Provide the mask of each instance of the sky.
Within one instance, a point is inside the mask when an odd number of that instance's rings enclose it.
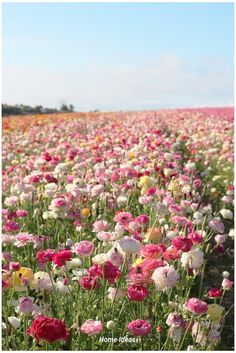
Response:
[[[190,107],[233,106],[234,44],[233,3],[2,3],[2,74],[3,78],[2,89],[2,103],[17,104],[42,105],[48,107],[59,107],[62,103],[73,104],[78,111],[86,111],[98,109],[103,111],[140,110]]]

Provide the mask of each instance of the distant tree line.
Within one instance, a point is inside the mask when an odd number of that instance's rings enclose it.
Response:
[[[43,105],[38,105],[34,107],[27,105],[19,104],[21,105],[14,105],[2,104],[2,116],[17,115],[39,114],[50,114],[62,112],[72,112],[74,111],[74,107],[72,104],[68,105],[64,104],[61,105],[60,109],[54,108],[48,108],[41,106]]]

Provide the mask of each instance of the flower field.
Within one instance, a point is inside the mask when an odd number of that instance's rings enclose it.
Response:
[[[234,194],[233,179],[233,108],[198,109],[105,113],[76,113],[3,118],[2,187],[3,200],[2,219],[3,231],[2,248],[2,348],[7,351],[12,350],[74,351],[85,350],[233,350],[233,341],[225,338],[232,328],[233,282],[233,246],[234,230],[233,207]]]

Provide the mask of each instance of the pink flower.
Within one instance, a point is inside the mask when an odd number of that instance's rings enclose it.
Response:
[[[114,217],[114,221],[119,223],[120,224],[124,227],[127,228],[129,224],[133,219],[133,216],[128,212],[122,212],[124,211],[120,212]]]
[[[20,218],[24,218],[28,216],[28,212],[25,210],[17,210],[16,212],[16,216]]]
[[[95,277],[89,276],[85,276],[83,277],[79,280],[79,284],[80,284],[82,288],[87,289],[89,290],[94,289],[99,287],[99,283],[97,279]]]
[[[93,253],[94,249],[94,244],[92,242],[85,240],[78,243],[74,244],[74,247],[73,247],[76,253],[82,257],[87,257],[91,255]]]
[[[141,225],[143,226],[149,223],[149,217],[147,215],[143,214],[135,218],[135,222],[136,221]]]
[[[159,267],[164,266],[164,262],[160,259],[147,259],[145,260],[139,265],[141,269],[145,272],[147,271],[151,272],[155,270],[155,269]]]
[[[17,223],[13,221],[7,221],[4,226],[4,228],[3,226],[4,231],[9,232],[16,232],[20,230],[20,225]]]
[[[213,230],[218,233],[222,233],[220,234],[224,233],[224,224],[220,221],[216,219],[212,219],[209,223],[209,227]]]
[[[196,298],[192,298],[188,300],[185,305],[186,305],[186,308],[191,312],[198,315],[206,313],[208,309],[207,303]]]
[[[107,231],[109,229],[109,225],[107,221],[103,220],[99,220],[101,221],[97,221],[93,223],[93,232],[98,232]]]
[[[203,236],[199,233],[195,231],[192,231],[192,232],[188,234],[187,238],[191,240],[193,244],[199,244],[203,242]]]
[[[146,245],[141,247],[140,252],[141,256],[145,257],[146,258],[160,258],[165,250],[166,250],[166,247],[162,244],[148,244]]]
[[[27,314],[31,313],[34,309],[34,307],[32,299],[29,297],[22,297],[19,302],[19,307],[18,305],[19,312],[26,314]]]
[[[234,282],[228,279],[229,278],[224,278],[222,282],[222,288],[225,290],[230,290],[232,287]]]
[[[10,262],[9,265],[9,270],[14,271],[18,271],[19,270],[21,266],[19,262]]]
[[[91,335],[100,334],[103,328],[102,322],[101,321],[97,321],[90,319],[91,320],[86,320],[84,324],[82,325],[80,329],[82,332],[87,334],[91,336]]]
[[[142,286],[133,285],[129,287],[127,291],[127,296],[129,300],[133,301],[137,301],[139,302],[143,300],[147,297],[149,293],[147,289],[143,286]]]
[[[138,319],[139,320],[134,320],[130,322],[127,326],[128,330],[133,334],[136,336],[148,335],[151,331],[151,326],[149,322],[144,320]]]
[[[167,318],[166,323],[168,326],[178,328],[176,327],[181,327],[184,323],[184,321],[181,315],[178,315],[178,314],[174,312],[175,313],[170,313]]]

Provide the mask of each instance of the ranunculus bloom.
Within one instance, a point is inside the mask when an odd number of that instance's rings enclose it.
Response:
[[[50,343],[52,343],[56,341],[61,340],[67,341],[67,340],[69,336],[69,330],[65,325],[63,321],[59,319],[48,317],[41,315],[40,314],[37,318],[32,321],[31,327],[27,329],[27,334],[33,337],[37,340],[45,340],[49,342]]]
[[[184,321],[181,315],[178,315],[178,314],[174,312],[175,313],[170,313],[167,318],[166,323],[168,326],[178,328],[176,327],[181,327],[183,325]]]
[[[193,269],[197,269],[200,267],[201,267],[204,262],[204,254],[202,250],[198,249],[194,249],[190,251],[181,255],[181,260],[182,267],[188,267]]]
[[[34,275],[32,270],[29,268],[25,267],[21,267],[18,271],[12,273],[12,283],[14,287],[21,287],[25,285],[25,283],[30,281],[34,279]]]
[[[158,290],[163,291],[167,290],[167,289],[175,287],[180,277],[178,273],[174,268],[173,266],[163,266],[165,267],[160,267],[154,270],[154,271],[151,277],[155,284]]]
[[[74,244],[74,249],[76,253],[82,257],[87,257],[91,255],[93,253],[94,249],[94,244],[92,242],[85,240],[78,243]]]
[[[21,313],[27,314],[31,313],[34,309],[33,302],[32,298],[28,297],[22,297],[19,302],[18,308]]]
[[[65,265],[67,261],[70,261],[72,257],[72,252],[69,250],[63,250],[59,252],[54,254],[52,258],[53,263],[57,265],[59,267],[61,267]]]
[[[103,266],[103,275],[106,280],[108,280],[109,284],[113,284],[120,276],[121,275],[121,271],[109,261],[106,261]]]
[[[84,324],[82,325],[80,329],[82,332],[87,334],[91,336],[92,335],[98,334],[102,332],[103,326],[101,321],[97,321],[93,320],[89,319],[91,320],[86,320]]]
[[[94,289],[99,287],[99,283],[97,279],[95,277],[89,276],[86,276],[82,277],[79,281],[79,282],[82,288],[87,289]]]
[[[139,249],[140,249],[141,243],[135,239],[127,236],[124,237],[119,240],[119,244],[121,248],[125,253],[129,254],[133,254],[138,253]]]
[[[133,301],[137,301],[139,302],[143,300],[147,297],[149,293],[147,289],[143,286],[142,286],[133,285],[129,287],[127,291],[127,296],[129,300]]]
[[[229,278],[224,278],[222,282],[222,288],[225,290],[230,290],[232,287],[234,282],[228,279]]]
[[[55,254],[55,250],[51,249],[45,249],[47,250],[42,250],[37,252],[36,258],[39,263],[42,264],[49,262],[51,262],[53,259],[53,255]]]
[[[109,223],[107,221],[103,220],[100,220],[93,223],[93,232],[97,232],[106,231],[109,229]]]
[[[148,244],[144,246],[143,245],[140,249],[140,255],[146,258],[157,258],[161,257],[161,256],[166,249],[166,247],[162,244]]]
[[[164,262],[160,259],[146,259],[139,265],[141,269],[145,272],[146,271],[153,272],[156,268],[164,266]]]
[[[172,241],[172,245],[178,249],[179,250],[184,251],[182,252],[187,252],[191,250],[193,244],[191,240],[190,239],[178,236],[176,236]]]
[[[209,227],[213,230],[218,233],[222,233],[220,234],[224,233],[224,224],[220,221],[217,219],[212,219],[209,223]]]
[[[148,335],[151,331],[151,326],[149,322],[144,320],[138,319],[139,320],[134,320],[130,322],[127,326],[128,330],[133,334],[136,336]]]
[[[208,292],[208,296],[211,298],[216,298],[221,296],[221,289],[219,288],[212,288],[214,289],[210,289]]]
[[[190,298],[186,303],[186,308],[190,311],[195,314],[203,314],[207,312],[208,308],[207,303],[196,298]]]

